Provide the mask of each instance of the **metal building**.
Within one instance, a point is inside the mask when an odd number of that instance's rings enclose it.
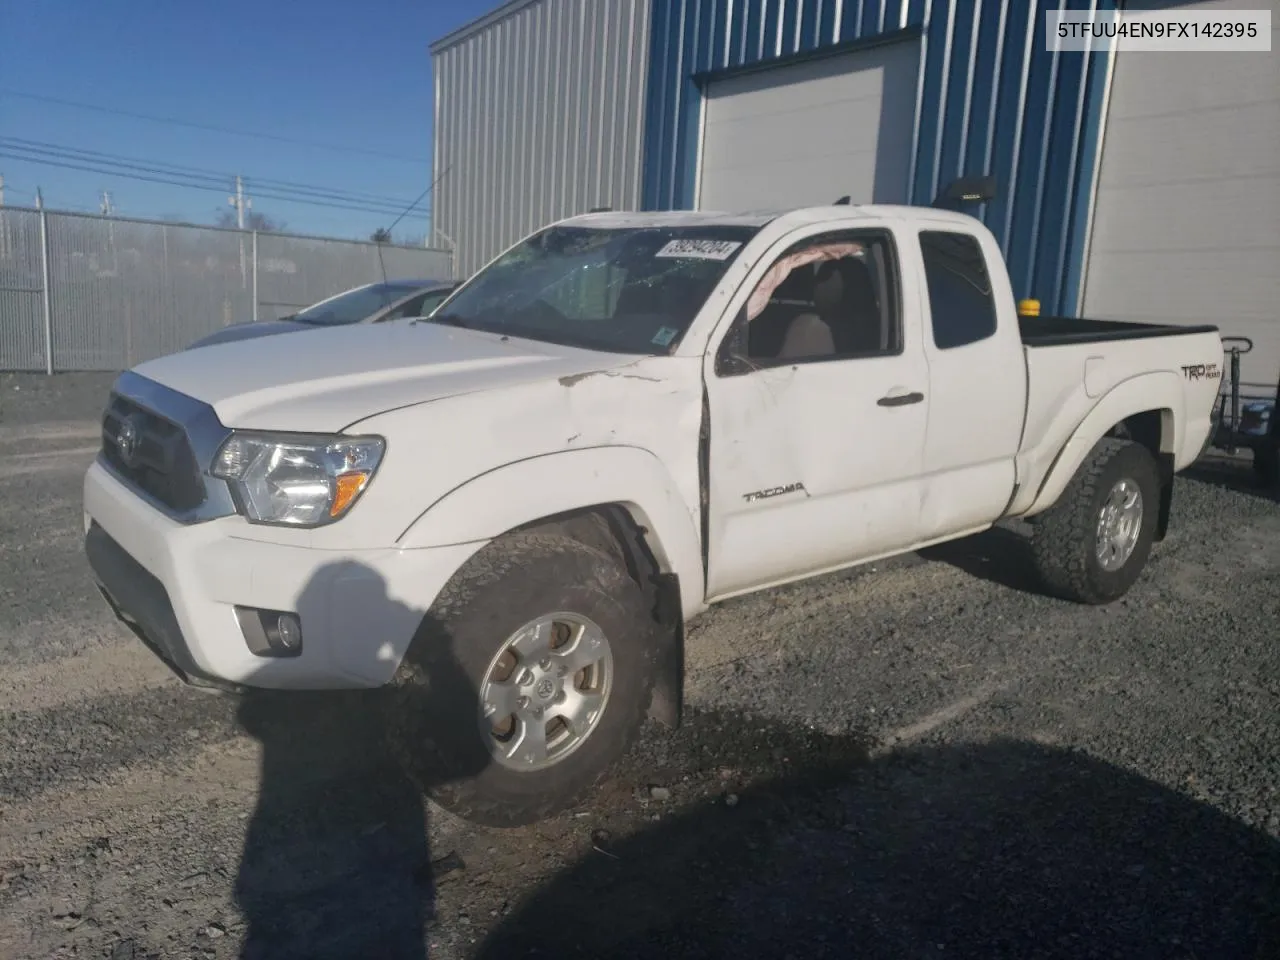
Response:
[[[756,209],[830,201],[930,203],[944,184],[962,174],[993,173],[1000,196],[976,212],[995,233],[1006,253],[1017,295],[1038,297],[1047,312],[1212,323],[1256,340],[1243,372],[1256,387],[1273,389],[1280,362],[1280,49],[1274,43],[1280,0],[1127,0],[1125,8],[1272,10],[1271,53],[1052,52],[1045,47],[1046,12],[1059,9],[1114,11],[1115,0],[516,0],[435,45],[437,169],[437,243],[457,242],[459,269],[472,270],[534,228],[593,207]]]
[[[650,19],[650,0],[516,0],[431,45],[435,88],[433,245],[454,248],[457,275],[465,277],[513,242],[546,223],[600,206],[631,210],[641,205],[641,160]]]

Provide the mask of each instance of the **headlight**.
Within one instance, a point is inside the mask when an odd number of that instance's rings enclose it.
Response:
[[[382,458],[386,442],[379,437],[277,435],[235,432],[223,445],[216,456],[211,471],[214,476],[229,481],[240,512],[253,522],[309,527],[326,524],[341,518],[352,507],[369,483]]]

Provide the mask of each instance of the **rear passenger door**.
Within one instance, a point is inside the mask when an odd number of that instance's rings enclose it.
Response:
[[[1011,292],[998,248],[989,234],[971,233],[949,222],[918,232],[918,253],[924,282],[920,284],[924,322],[924,350],[928,362],[931,396],[924,452],[923,493],[920,518],[922,539],[928,541],[985,528],[1004,513],[1015,487],[1015,460],[1020,444],[1026,405],[1027,370]]]

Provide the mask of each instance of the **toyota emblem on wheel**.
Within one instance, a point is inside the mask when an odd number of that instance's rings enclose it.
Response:
[[[134,466],[139,437],[139,430],[134,420],[131,416],[123,421],[115,438],[115,444],[121,460],[126,467]]]

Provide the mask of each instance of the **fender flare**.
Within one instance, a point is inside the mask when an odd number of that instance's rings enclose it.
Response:
[[[1162,411],[1161,453],[1172,454],[1181,445],[1181,433],[1185,426],[1184,391],[1178,375],[1169,370],[1139,375],[1117,384],[1096,403],[1073,432],[1051,465],[1031,505],[1021,516],[1030,517],[1054,505],[1095,445],[1114,427],[1135,414],[1156,410]]]
[[[685,502],[665,465],[647,449],[629,446],[600,446],[546,454],[502,465],[461,483],[426,508],[397,539],[402,548],[437,547],[492,540],[513,529],[547,517],[606,504],[621,504],[645,531],[648,545],[664,571],[676,575],[683,585],[682,605],[686,619],[701,611],[705,584],[697,513]]]

